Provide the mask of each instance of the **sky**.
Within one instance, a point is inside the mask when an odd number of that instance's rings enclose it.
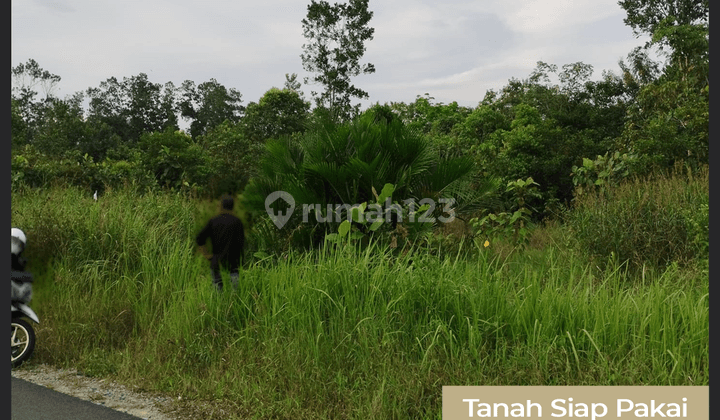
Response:
[[[238,90],[242,95],[243,105],[257,101],[272,87],[283,88],[286,74],[296,73],[300,80],[309,75],[303,68],[300,56],[304,42],[301,20],[306,16],[309,0],[198,1],[128,0],[11,0],[11,61],[13,67],[34,58],[41,68],[62,78],[54,93],[60,99],[95,86],[114,76],[119,80],[145,73],[153,83],[181,85],[183,81],[190,80],[198,84],[214,79],[226,87]],[[374,63],[376,73],[353,77],[353,84],[369,93],[369,100],[358,101],[363,108],[375,103],[414,102],[417,96],[429,95],[437,103],[457,102],[461,106],[475,107],[489,90],[499,91],[512,79],[526,79],[539,61],[559,66],[579,62],[594,66],[593,80],[599,80],[604,69],[619,74],[619,63],[633,48],[645,44],[646,38],[637,38],[623,21],[626,15],[616,0],[370,0],[369,8],[374,13],[369,25],[375,29],[373,39],[366,42],[366,53],[360,63]],[[319,85],[303,85],[301,89],[309,100],[311,90],[323,90]]]

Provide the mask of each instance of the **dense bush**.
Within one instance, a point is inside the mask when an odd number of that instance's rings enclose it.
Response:
[[[156,188],[158,184],[152,171],[143,167],[138,158],[116,160],[108,157],[100,161],[96,161],[88,154],[82,155],[78,152],[69,153],[64,156],[50,156],[39,151],[33,145],[24,145],[13,153],[11,161],[11,185],[13,192],[26,188],[48,188],[56,186],[72,186],[91,191],[97,191],[101,193],[107,189],[131,187],[137,191],[145,191]]]
[[[262,152],[264,143],[251,140],[250,136],[245,133],[242,125],[226,121],[221,124],[209,130],[203,135],[198,138],[198,142],[202,147],[207,156],[207,170],[209,174],[206,186],[208,196],[215,198],[225,193],[234,194],[242,190],[248,181],[256,172],[258,159]]]
[[[472,201],[470,177],[473,170],[473,161],[466,157],[441,157],[428,139],[421,132],[407,128],[399,118],[385,118],[381,108],[372,109],[351,122],[339,125],[330,125],[306,133],[298,139],[288,137],[268,142],[266,153],[261,161],[258,176],[252,180],[243,195],[246,208],[261,217],[266,217],[265,198],[275,191],[283,191],[291,195],[296,203],[293,218],[282,228],[287,232],[314,232],[312,240],[323,240],[325,232],[337,230],[340,220],[328,220],[328,206],[361,204],[375,200],[374,192],[380,192],[386,184],[394,185],[392,201],[402,203],[410,199],[417,203],[426,198],[434,200],[438,209],[443,209],[440,198],[453,197],[460,205]],[[311,205],[309,213],[302,211],[305,204]]]
[[[686,263],[694,260],[707,262],[709,245],[709,171],[707,167],[696,173],[684,173],[677,168],[670,174],[657,174],[646,179],[633,179],[611,187],[578,196],[573,210],[568,217],[568,222],[581,246],[592,255],[600,258],[601,262],[614,257],[620,262],[628,262],[632,267],[651,266],[664,266],[673,262]]]

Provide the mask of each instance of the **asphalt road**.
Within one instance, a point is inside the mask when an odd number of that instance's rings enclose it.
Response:
[[[50,389],[12,376],[11,381],[11,420],[18,420],[139,420],[140,418],[100,405],[58,392]]]

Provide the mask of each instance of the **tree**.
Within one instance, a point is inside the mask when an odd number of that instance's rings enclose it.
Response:
[[[143,133],[162,132],[168,129],[177,130],[177,120],[175,98],[175,89],[172,83],[164,85],[150,82],[146,74],[141,74],[125,79],[121,82],[113,76],[102,83],[96,88],[90,88],[86,91],[89,98],[89,113],[88,120],[96,125],[107,124],[125,142],[136,144]]]
[[[470,139],[459,144],[474,144],[470,148],[482,173],[501,178],[505,183],[531,177],[538,183],[543,196],[533,204],[539,211],[552,200],[562,202],[571,199],[574,187],[570,174],[573,165],[581,164],[583,158],[602,155],[615,147],[616,140],[622,133],[626,112],[634,100],[633,92],[624,84],[622,78],[606,71],[600,81],[591,81],[592,67],[581,62],[560,66],[539,62],[527,80],[511,79],[501,92],[489,94],[455,131],[460,135]]]
[[[501,129],[494,131],[478,149],[478,162],[482,168],[492,175],[500,178],[505,183],[530,176],[539,183],[546,198],[556,198],[563,200],[568,198],[572,190],[569,174],[573,161],[578,158],[576,148],[581,139],[572,135],[571,131],[560,126],[551,118],[544,118],[538,109],[526,103],[521,103],[513,107],[514,116],[509,130]]]
[[[128,107],[127,111],[132,139],[139,138],[143,133],[162,132],[168,129],[177,131],[177,117],[175,112],[174,87],[171,83],[164,85],[150,82],[145,72],[124,80],[125,91],[128,98]]]
[[[302,20],[303,34],[308,41],[303,47],[302,61],[304,70],[317,74],[313,77],[304,79],[306,84],[310,81],[324,86],[324,91],[318,96],[317,92],[311,92],[318,107],[326,106],[330,111],[331,117],[337,121],[345,120],[360,108],[351,106],[351,98],[368,99],[368,93],[351,84],[350,78],[362,74],[375,73],[375,66],[370,63],[361,65],[360,61],[365,52],[365,42],[373,39],[374,28],[367,26],[374,13],[368,10],[368,0],[350,0],[345,4],[336,3],[332,5],[325,1],[311,0],[306,18]]]
[[[240,119],[245,109],[242,105],[242,96],[240,92],[233,88],[228,89],[212,77],[208,82],[202,83],[196,87],[194,82],[187,80],[181,85],[181,101],[179,105],[182,117],[192,120],[190,127],[190,134],[194,139],[227,120],[236,124]]]
[[[655,33],[661,23],[670,17],[674,25],[688,25],[707,24],[709,17],[709,0],[620,0],[618,3],[627,13],[624,23],[632,28],[636,36],[643,34],[651,36]]]
[[[143,168],[148,171],[154,173],[158,185],[171,188],[180,188],[194,184],[205,185],[209,172],[207,168],[207,155],[199,144],[195,142],[185,133],[169,128],[161,132],[157,131],[145,133],[140,137],[138,148],[141,152],[140,161]]]
[[[13,83],[11,99],[12,103],[12,131],[13,143],[20,144],[33,141],[34,136],[42,122],[44,114],[56,98],[53,92],[61,80],[60,76],[53,74],[46,70],[42,69],[34,59],[29,59],[27,63],[22,63],[15,67],[11,68],[11,74],[13,78]],[[44,96],[38,100],[38,94],[42,92]]]
[[[88,121],[93,124],[103,124],[108,127],[124,141],[128,141],[130,129],[126,117],[128,105],[123,84],[116,77],[111,77],[100,83],[99,87],[87,88],[87,94],[89,101],[89,110]]]
[[[11,149],[27,144],[27,139],[28,125],[21,114],[20,103],[15,98],[11,98]]]
[[[224,193],[235,194],[241,191],[251,177],[255,175],[262,152],[265,144],[252,141],[245,135],[244,130],[240,123],[232,123],[227,120],[219,125],[210,129],[198,139],[198,143],[202,146],[208,157],[209,176],[207,192],[211,197],[216,197]]]
[[[64,156],[69,157],[72,152],[83,153],[79,146],[87,144],[86,138],[88,133],[88,126],[84,120],[82,104],[83,97],[81,93],[65,100],[57,99],[51,102],[44,114],[42,123],[38,128],[33,143],[39,151],[50,156]]]
[[[709,145],[709,0],[676,0],[661,2],[646,0],[624,0],[619,3],[627,12],[626,23],[632,27],[636,34],[645,33],[652,37],[646,48],[657,45],[667,58],[664,68],[647,59],[647,54],[639,50],[632,51],[630,66],[623,66],[625,80],[629,81],[637,91],[637,102],[629,108],[625,126],[619,147],[638,154],[640,164],[634,171],[644,172],[657,168],[665,168],[680,160],[707,164]]]
[[[304,131],[310,104],[302,99],[296,91],[285,88],[281,90],[273,87],[264,94],[257,103],[252,102],[248,105],[246,114],[241,123],[248,138],[255,142],[261,142],[269,139]]]
[[[302,84],[297,80],[297,73],[292,73],[291,75],[286,73],[285,76],[286,80],[284,85],[284,89],[291,90],[295,92],[304,100],[304,95],[301,89]]]

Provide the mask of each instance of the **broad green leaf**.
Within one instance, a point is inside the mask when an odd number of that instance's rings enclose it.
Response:
[[[388,183],[386,184],[385,184],[379,196],[378,197],[378,203],[381,204],[385,202],[387,198],[391,197],[393,192],[395,191],[395,186],[392,184]]]
[[[350,212],[352,220],[357,223],[362,223],[364,220],[364,211],[366,207],[366,203],[363,203],[359,206],[353,207]]]
[[[348,220],[344,220],[339,226],[338,230],[338,234],[341,238],[342,237],[346,236],[350,230],[351,225],[349,221]]]

